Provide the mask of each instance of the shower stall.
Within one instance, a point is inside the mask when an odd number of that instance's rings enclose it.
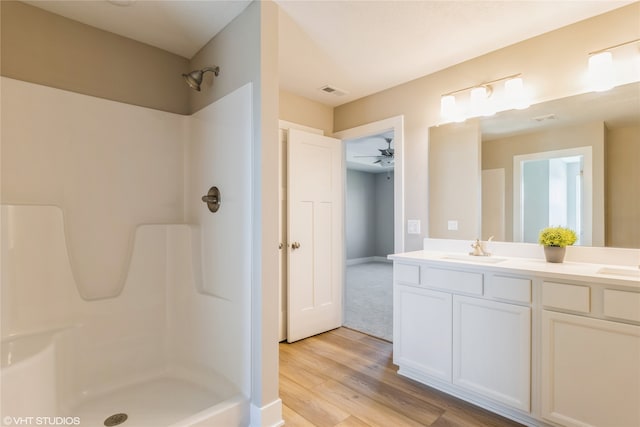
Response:
[[[247,84],[189,117],[101,99],[2,77],[1,228],[1,336],[2,340],[1,399],[2,425],[32,424],[59,425],[147,427],[174,426],[232,426],[249,424],[251,309],[252,86]],[[214,202],[219,206],[214,213],[208,206]]]

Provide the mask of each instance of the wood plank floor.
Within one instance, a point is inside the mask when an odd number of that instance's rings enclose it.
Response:
[[[519,424],[396,374],[397,369],[392,363],[392,344],[346,328],[340,328],[292,344],[280,343],[280,393],[283,403],[283,415],[286,426],[349,427],[400,427],[405,426],[464,427],[489,426],[496,427],[519,426]]]

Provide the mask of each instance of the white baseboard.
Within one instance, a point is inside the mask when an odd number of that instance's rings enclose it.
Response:
[[[250,426],[253,427],[279,427],[284,425],[284,421],[282,417],[282,403],[281,399],[278,399],[260,408],[252,404],[250,410],[250,419],[251,417]]]
[[[387,259],[386,257],[378,256],[374,256],[370,257],[367,257],[351,259],[346,260],[346,265],[348,266],[366,263],[375,262],[379,262],[392,263],[392,260]]]

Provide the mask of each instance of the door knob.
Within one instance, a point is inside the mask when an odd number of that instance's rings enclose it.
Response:
[[[291,246],[293,250],[300,248],[300,246],[301,246],[299,242],[293,242]]]

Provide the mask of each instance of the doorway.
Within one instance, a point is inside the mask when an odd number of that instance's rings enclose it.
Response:
[[[393,141],[395,133],[391,130],[386,132],[365,137],[345,141],[346,153],[346,176],[345,229],[346,256],[343,325],[350,328],[392,342],[392,315],[393,303],[392,280],[392,265],[386,257],[394,252],[394,177],[395,151]]]
[[[514,156],[514,241],[537,243],[539,230],[549,226],[564,226],[575,230],[578,235],[578,245],[592,245],[592,218],[585,207],[590,206],[592,198],[592,162],[591,147],[580,147],[571,149],[545,152]]]
[[[335,135],[343,140],[345,160],[345,273],[343,326],[351,328],[392,342],[393,317],[392,265],[387,259],[387,255],[404,251],[402,149],[403,123],[402,116],[389,119],[340,132]]]

